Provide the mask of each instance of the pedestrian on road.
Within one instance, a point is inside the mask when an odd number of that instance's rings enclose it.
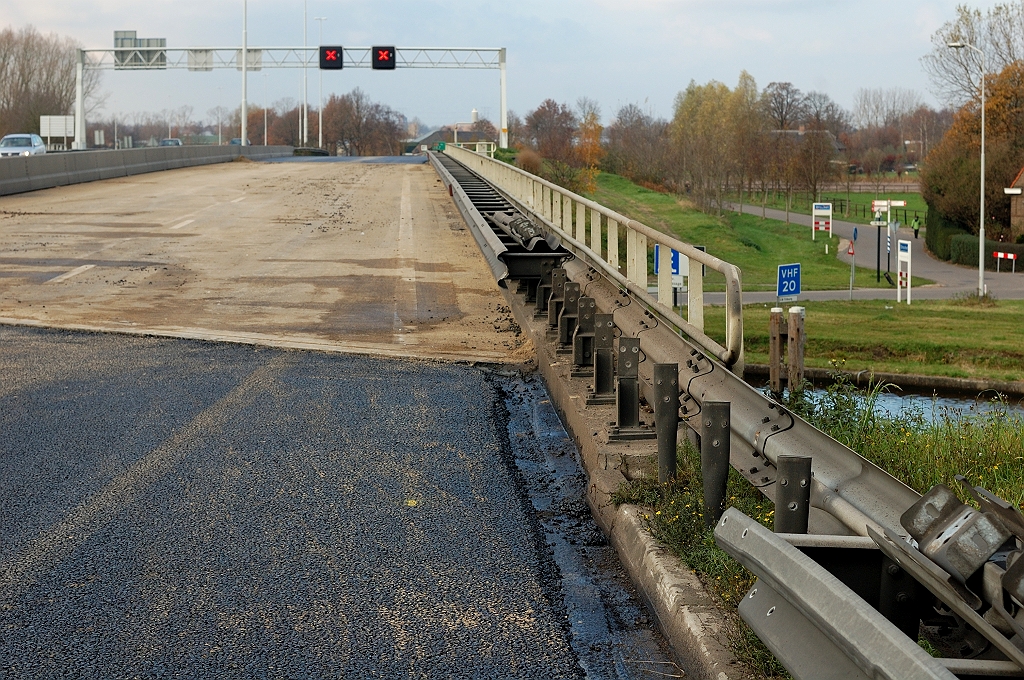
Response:
[[[914,232],[914,238],[917,239],[919,235],[920,226],[920,222],[919,217],[915,216],[911,224],[913,228]]]

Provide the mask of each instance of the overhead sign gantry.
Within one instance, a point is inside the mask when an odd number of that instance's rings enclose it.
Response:
[[[377,70],[413,68],[455,69],[494,69],[500,72],[499,129],[501,147],[508,147],[506,79],[506,48],[457,48],[376,46],[366,47],[318,46],[300,47],[244,47],[247,57],[242,59],[243,47],[205,47],[167,48],[165,39],[135,39],[133,31],[117,31],[114,49],[81,49],[77,51],[76,68],[75,131],[74,149],[84,149],[86,132],[83,85],[84,70],[169,70],[211,71],[215,69],[236,69],[243,73],[243,107],[247,104],[245,78],[248,71],[258,71],[265,68],[371,68]],[[324,66],[325,50],[336,50],[328,66]]]

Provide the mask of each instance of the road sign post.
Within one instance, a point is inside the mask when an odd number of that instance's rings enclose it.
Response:
[[[801,263],[792,263],[794,264],[778,265],[777,288],[777,296],[778,302],[785,302],[796,301],[801,293]]]
[[[832,237],[832,221],[833,207],[831,203],[814,203],[812,207],[812,242],[815,238],[816,232],[820,230],[827,230],[830,238]]]
[[[849,244],[849,247],[847,253],[851,258],[850,280],[849,295],[850,302],[853,300],[853,292],[855,276],[855,245],[858,235],[858,230],[855,226],[853,233],[853,237]]]
[[[906,299],[908,306],[911,302],[911,241],[907,240],[898,240],[897,275],[897,303],[901,302],[901,296],[902,288],[906,287]]]

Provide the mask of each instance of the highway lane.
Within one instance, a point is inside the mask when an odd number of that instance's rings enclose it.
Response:
[[[0,199],[0,321],[107,330],[381,354],[505,363],[528,358],[514,332],[496,334],[493,327],[506,319],[498,289],[476,245],[431,167],[421,164],[339,163],[301,162],[281,163],[236,162],[63,187]]]
[[[626,663],[667,659],[640,606],[615,575],[592,576],[583,563],[615,562],[581,500],[586,480],[572,465],[572,446],[540,388],[470,367],[180,340],[0,327],[0,432],[0,632],[0,677],[285,677],[576,678],[646,677]],[[550,455],[523,447],[551,439]],[[574,558],[563,553],[578,542]]]

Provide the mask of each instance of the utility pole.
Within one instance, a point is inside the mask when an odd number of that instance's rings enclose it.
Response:
[[[302,122],[301,129],[303,146],[308,146],[308,114],[307,103],[308,99],[307,88],[307,69],[306,64],[308,60],[307,47],[307,14],[308,0],[304,0],[303,23],[303,84],[302,93],[303,97],[302,110]]]
[[[322,85],[322,70],[319,70],[319,94],[318,117],[318,148],[323,148],[323,108]],[[318,46],[323,45],[322,34],[322,28],[323,22],[328,18],[324,17],[314,17],[319,24],[319,39]]]

